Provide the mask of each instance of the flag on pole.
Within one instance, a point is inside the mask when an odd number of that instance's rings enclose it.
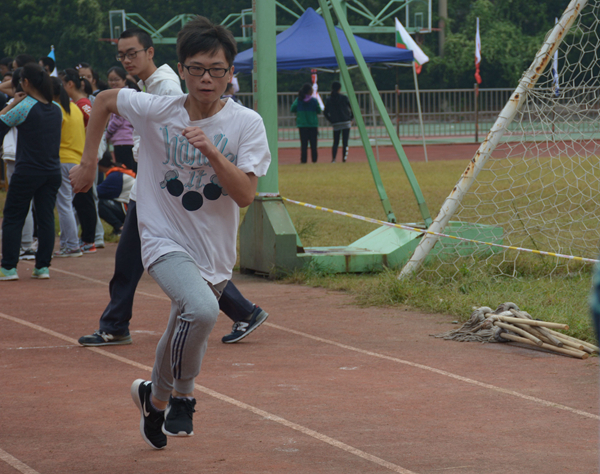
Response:
[[[395,18],[396,40],[396,47],[398,48],[412,51],[414,56],[415,66],[417,73],[421,72],[422,65],[429,61],[428,57],[421,49],[406,30],[397,18]]]
[[[482,80],[480,74],[481,50],[481,44],[479,28],[479,18],[477,18],[476,34],[475,43],[475,77],[477,84],[481,84]]]
[[[54,60],[55,62],[55,67],[53,71],[52,71],[50,75],[54,77],[56,77],[58,76],[57,72],[56,63],[55,52],[53,44],[51,47],[51,51],[47,56]]]
[[[321,110],[324,110],[324,104],[318,92],[317,75],[317,70],[312,68],[311,73],[311,77],[313,92],[312,97],[316,98],[319,103]]]
[[[553,90],[556,97],[558,97],[560,93],[559,81],[558,68],[558,49],[554,52],[552,68],[553,84]],[[555,23],[558,23],[558,19],[556,17],[555,19]]]

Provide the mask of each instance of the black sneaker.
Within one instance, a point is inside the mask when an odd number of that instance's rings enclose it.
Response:
[[[37,251],[32,248],[27,248],[29,249],[21,249],[20,254],[20,260],[35,260],[35,256],[36,252]]]
[[[161,430],[165,435],[172,436],[179,436],[184,437],[193,435],[193,414],[195,411],[196,399],[180,398],[175,398],[171,396],[169,400],[169,403],[165,411],[165,420]]]
[[[130,334],[124,335],[116,335],[105,333],[104,331],[96,330],[92,335],[88,335],[80,337],[78,341],[82,346],[87,346],[94,347],[98,346],[119,345],[126,345],[132,343],[132,339]]]
[[[140,427],[140,431],[143,438],[153,449],[163,449],[167,443],[167,438],[161,429],[164,422],[165,411],[157,411],[152,405],[150,401],[152,392],[152,382],[138,379],[133,382],[131,389],[131,395],[134,402],[139,409],[141,414]]]
[[[232,332],[222,338],[222,343],[234,343],[239,341],[248,335],[262,324],[267,318],[269,314],[256,305],[249,321],[241,321],[233,324]]]

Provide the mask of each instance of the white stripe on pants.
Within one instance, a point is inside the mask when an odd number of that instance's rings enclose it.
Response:
[[[219,311],[218,301],[208,283],[203,278],[194,260],[185,252],[172,252],[158,258],[149,268],[149,273],[155,280],[171,300],[171,310],[167,328],[157,345],[156,356],[152,374],[153,394],[157,399],[167,401],[173,389],[181,393],[193,393],[195,377],[199,374],[203,357],[206,351],[208,338],[216,322]]]

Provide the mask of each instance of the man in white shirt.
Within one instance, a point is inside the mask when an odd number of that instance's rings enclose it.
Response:
[[[256,112],[221,97],[233,73],[233,62],[237,49],[233,35],[222,26],[213,24],[205,18],[198,17],[185,25],[178,35],[177,47],[179,76],[186,81],[189,94],[177,97],[156,96],[125,89],[104,91],[98,95],[88,126],[86,144],[80,167],[72,168],[71,179],[75,191],[85,191],[93,183],[97,151],[106,121],[112,112],[130,121],[141,137],[137,180],[138,206],[138,224],[141,238],[143,265],[172,300],[168,326],[158,345],[151,382],[138,379],[132,384],[131,395],[141,414],[140,430],[145,441],[156,450],[166,447],[166,436],[189,436],[193,434],[194,382],[199,372],[207,341],[219,311],[218,296],[229,280],[236,257],[236,238],[240,207],[247,206],[253,201],[259,176],[266,175],[270,159],[264,124]]]
[[[79,337],[79,343],[84,346],[126,345],[133,343],[129,330],[135,292],[144,270],[142,263],[140,238],[138,228],[136,193],[136,184],[131,192],[127,215],[124,223],[115,258],[115,270],[109,286],[110,300],[99,321],[99,329],[92,334]],[[154,50],[151,37],[144,31],[138,28],[129,28],[122,33],[119,40],[117,58],[129,74],[140,78],[138,84],[141,90],[153,95],[164,96],[183,96],[179,76],[166,64],[157,68],[154,62]],[[266,312],[243,297],[230,280],[223,291],[219,304],[221,310],[234,322],[232,332],[221,339],[223,343],[234,343],[240,341],[261,325],[269,317]],[[140,141],[139,133],[134,129],[134,157],[138,160]]]

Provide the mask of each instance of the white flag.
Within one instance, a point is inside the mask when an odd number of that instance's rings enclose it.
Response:
[[[409,50],[413,52],[414,59],[420,67],[421,66],[429,61],[428,57],[421,49],[406,30],[397,18],[395,18],[396,38],[396,47]]]

